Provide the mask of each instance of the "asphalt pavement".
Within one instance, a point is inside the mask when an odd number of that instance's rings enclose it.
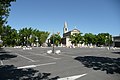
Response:
[[[115,70],[120,70],[120,49],[113,50],[113,49],[108,50],[107,48],[71,48],[55,47],[55,51],[58,50],[62,51],[61,52],[60,54],[56,54],[50,53],[52,54],[47,54],[47,51],[53,49],[50,47],[46,48],[36,47],[29,50],[23,50],[23,48],[17,48],[7,47],[9,48],[4,48],[5,51],[9,52],[8,54],[18,55],[17,56],[17,57],[6,60],[1,61],[1,65],[13,65],[19,68],[32,68],[36,70],[38,70],[43,73],[51,73],[51,75],[50,77],[58,76],[61,78],[68,77],[72,76],[85,74],[85,75],[75,80],[120,80],[120,73]],[[101,62],[100,61],[103,62],[102,59],[107,60],[105,59],[109,59],[111,60],[109,64],[114,64],[116,65],[111,65],[113,66],[117,65],[117,67],[112,67],[113,68],[115,68],[113,73],[108,73],[108,68],[111,68],[111,67],[107,66],[105,70],[100,70],[104,67],[102,66],[107,64],[107,62],[103,64],[101,64],[99,68],[100,69],[95,69],[96,66],[98,68],[98,66],[92,65],[90,63],[91,62],[95,64],[95,62],[99,63]],[[86,67],[85,63],[86,64],[90,64],[92,66],[90,67]],[[79,57],[80,57],[80,60],[77,60],[74,58]],[[91,57],[92,55],[93,59],[92,60],[88,57]],[[88,56],[87,61],[85,56]],[[83,60],[85,61],[81,61],[81,59]],[[117,61],[116,64],[115,63],[115,61]],[[101,60],[99,60],[97,59],[101,59]],[[96,61],[94,61],[95,59]],[[87,63],[88,61],[89,63]]]

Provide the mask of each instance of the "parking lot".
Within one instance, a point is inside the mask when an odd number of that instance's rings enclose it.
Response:
[[[61,48],[63,47],[57,48],[56,46],[55,51],[60,49],[61,53],[60,54],[56,54],[50,53],[52,54],[47,54],[47,50],[52,50],[51,46],[50,48],[43,48],[38,47],[28,50],[24,50],[21,48],[3,48],[6,49],[4,50],[9,52],[9,54],[13,54],[18,56],[17,57],[9,59],[10,60],[5,60],[1,61],[1,65],[13,65],[19,68],[19,69],[26,68],[32,68],[36,70],[38,70],[43,73],[51,73],[50,77],[59,76],[61,78],[74,76],[78,75],[82,75],[85,74],[85,75],[75,80],[120,80],[120,73],[115,71],[112,73],[107,72],[107,70],[101,70],[102,66],[100,69],[94,69],[92,64],[92,67],[85,67],[87,66],[83,64],[83,62],[86,63],[83,60],[90,60],[93,61],[95,57],[95,61],[96,60],[100,62],[99,59],[103,59],[106,60],[106,59],[118,61],[116,64],[117,64],[120,69],[120,50],[120,49],[113,50],[109,50],[105,48]],[[113,65],[114,63],[114,61],[110,61],[112,62]],[[85,56],[88,56],[87,59],[86,58]],[[93,60],[91,60],[91,56],[93,59]],[[80,57],[80,61],[79,62],[79,57]],[[77,57],[78,59],[76,59]],[[106,64],[105,62],[104,64]],[[82,61],[81,60],[82,58]],[[109,66],[108,67],[109,69]]]

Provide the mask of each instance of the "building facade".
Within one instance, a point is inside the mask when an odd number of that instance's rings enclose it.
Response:
[[[68,26],[66,21],[64,24],[63,33],[62,44],[67,47],[70,47],[72,45],[70,40],[70,36],[77,33],[81,33],[80,32],[78,29],[74,29],[70,31],[68,31]]]
[[[114,36],[113,39],[113,46],[116,47],[120,47],[120,36]]]

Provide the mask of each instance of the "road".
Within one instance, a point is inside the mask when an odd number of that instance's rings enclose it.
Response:
[[[120,53],[119,55],[120,49],[114,50],[108,50],[104,48],[60,48],[62,47],[58,48],[55,47],[55,50],[59,50],[62,52],[59,54],[47,54],[48,49],[49,50],[52,50],[52,48],[45,48],[35,47],[37,48],[33,48],[30,50],[23,50],[22,48],[16,49],[18,48],[4,48],[5,50],[11,52],[8,54],[14,54],[18,56],[16,58],[8,59],[10,60],[5,60],[1,62],[1,65],[13,65],[19,68],[34,68],[35,70],[39,70],[41,72],[47,72],[51,73],[51,76],[49,77],[59,76],[61,78],[73,76],[78,75],[80,75],[87,74],[75,80],[120,80],[120,74],[115,72],[112,74],[108,73],[108,75],[106,71],[99,70],[95,70],[92,68],[84,67],[86,66],[79,61],[74,59],[77,57],[81,57],[90,56],[106,58],[106,57],[111,59],[115,59],[120,58]],[[115,53],[119,52],[118,53],[118,54]]]

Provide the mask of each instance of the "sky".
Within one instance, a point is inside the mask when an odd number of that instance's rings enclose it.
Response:
[[[63,33],[63,29],[65,20],[68,24],[68,29],[69,31],[75,28],[76,28],[81,31],[80,32],[84,34],[87,33],[91,33],[95,34],[102,33],[109,33],[114,36],[119,35],[120,33],[120,0],[16,0],[16,2],[13,2],[11,7],[11,11],[8,19],[8,23],[7,24],[18,30],[23,28],[26,27],[31,27],[34,29],[38,29],[42,31],[47,31],[51,33],[53,33],[60,32],[61,36]]]

